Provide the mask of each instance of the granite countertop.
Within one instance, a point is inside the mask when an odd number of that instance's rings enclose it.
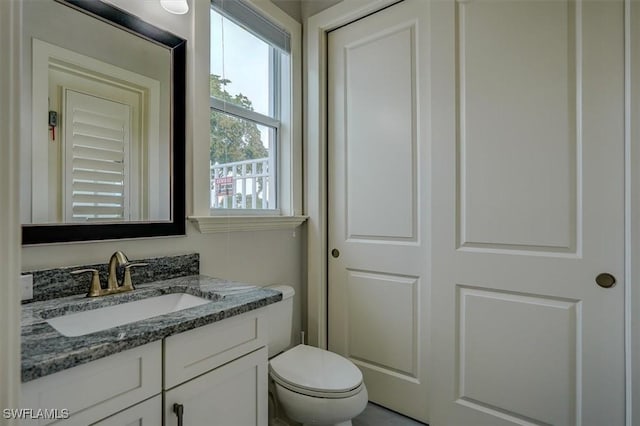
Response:
[[[135,291],[89,299],[82,295],[77,295],[25,304],[22,308],[21,336],[22,346],[22,382],[26,382],[85,363],[201,326],[221,320],[280,301],[283,297],[279,291],[200,275],[192,275],[137,285]],[[209,299],[210,303],[89,334],[75,337],[66,337],[55,330],[46,320],[63,314],[103,307],[159,295],[180,292]]]

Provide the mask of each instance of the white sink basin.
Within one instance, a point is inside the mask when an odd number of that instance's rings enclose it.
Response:
[[[183,293],[173,293],[101,308],[73,313],[49,319],[46,321],[59,332],[65,336],[71,337],[84,335],[126,324],[185,309],[211,302],[209,300]]]

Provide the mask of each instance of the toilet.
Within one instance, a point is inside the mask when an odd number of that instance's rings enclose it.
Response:
[[[272,286],[268,287],[283,293],[282,301],[267,306],[269,365],[270,376],[275,385],[275,394],[280,406],[288,418],[304,425],[343,426],[352,426],[351,419],[359,414],[365,409],[368,399],[368,395],[361,372],[351,361],[337,354],[318,348],[302,344],[289,349],[291,341],[293,302],[294,288],[287,286]]]

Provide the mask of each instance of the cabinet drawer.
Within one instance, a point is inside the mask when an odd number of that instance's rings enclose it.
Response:
[[[253,311],[231,318],[169,337],[165,339],[164,389],[169,389],[186,381],[242,356],[258,348],[266,345],[266,332],[264,314],[262,309]]]
[[[67,409],[70,416],[68,419],[59,421],[57,425],[76,425],[85,426],[161,392],[162,356],[161,342],[157,341],[101,359],[22,384],[22,407],[35,410],[42,409]],[[24,420],[21,425],[47,425],[56,420],[40,419],[38,420]]]

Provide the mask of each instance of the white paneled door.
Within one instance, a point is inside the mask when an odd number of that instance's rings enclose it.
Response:
[[[430,215],[427,205],[430,176],[428,166],[429,154],[428,2],[418,0],[404,2],[330,33],[328,37],[329,117],[329,249],[329,349],[348,357],[363,371],[370,400],[418,419],[427,421],[428,417],[429,289],[429,229]]]
[[[433,197],[431,207],[433,222],[432,323],[434,367],[431,410],[433,426],[574,425],[625,425],[624,318],[624,13],[622,1],[529,1],[472,0],[461,2],[433,2],[431,11],[432,155]],[[606,289],[595,282],[600,273],[615,276],[616,285]],[[599,281],[606,286],[609,276],[601,275]]]
[[[524,0],[414,1],[406,0],[328,34],[329,251],[329,348],[352,359],[362,369],[373,401],[438,426],[573,425],[624,425],[625,415],[624,316],[624,10],[622,0]]]

